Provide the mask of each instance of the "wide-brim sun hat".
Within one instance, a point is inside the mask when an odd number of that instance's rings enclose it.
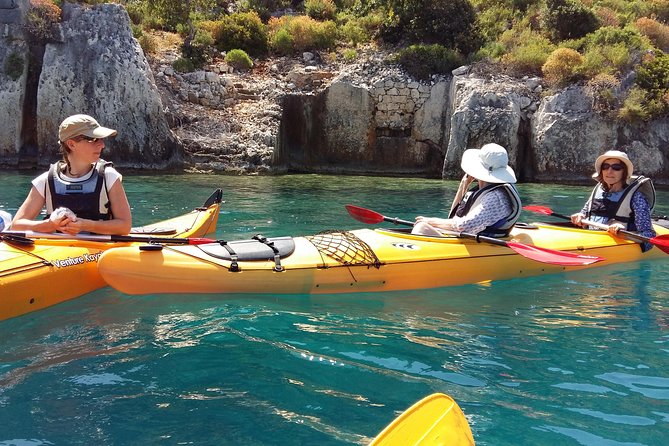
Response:
[[[627,180],[632,176],[634,169],[633,164],[626,153],[621,151],[615,150],[610,150],[597,157],[595,164],[595,173],[591,176],[596,179],[600,176],[601,165],[608,159],[616,159],[620,161],[626,165],[627,169]]]
[[[517,181],[514,171],[508,164],[508,154],[505,148],[495,143],[485,144],[481,149],[469,149],[464,152],[461,162],[461,168],[469,175],[479,180],[490,183],[516,183]]]
[[[77,114],[67,118],[59,125],[59,141],[63,143],[68,140],[80,136],[86,136],[90,138],[106,138],[117,134],[116,130],[101,126],[93,117],[83,114]]]

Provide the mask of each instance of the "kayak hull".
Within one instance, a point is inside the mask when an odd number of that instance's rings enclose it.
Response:
[[[210,253],[222,252],[222,248],[207,245],[195,246],[166,246],[160,251],[144,251],[137,247],[118,248],[103,253],[98,263],[98,270],[109,285],[127,294],[186,293],[243,293],[310,294],[373,292],[446,287],[549,274],[661,257],[666,255],[657,248],[643,254],[638,244],[615,238],[605,232],[538,224],[528,228],[515,228],[511,239],[522,243],[581,254],[605,257],[605,261],[585,266],[563,266],[538,262],[517,254],[509,248],[452,237],[439,238],[418,236],[396,231],[363,229],[346,232],[347,241],[335,241],[334,255],[321,247],[310,237],[294,237],[294,252],[277,261],[270,256],[263,260],[237,260],[235,268],[231,259],[222,259]],[[365,249],[369,258],[350,261],[339,257],[337,250],[347,253]],[[658,233],[667,233],[667,229],[657,226]]]
[[[443,445],[466,446],[475,446],[475,442],[468,422],[464,414],[456,402],[448,395],[441,393],[435,393],[420,400],[406,410],[392,422],[371,442],[368,446],[432,446]]]
[[[97,263],[102,253],[108,249],[121,246],[128,247],[141,244],[134,242],[107,242],[70,239],[34,239],[35,244],[31,246],[22,246],[0,242],[0,320],[11,318],[48,307],[77,297],[105,286],[105,282],[98,272]],[[134,229],[145,236],[169,228],[171,233],[159,237],[200,237],[215,231],[220,209],[220,197],[212,203],[177,217]]]

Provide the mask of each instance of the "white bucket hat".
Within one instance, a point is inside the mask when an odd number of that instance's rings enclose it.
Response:
[[[626,165],[627,169],[627,180],[632,176],[634,168],[633,164],[626,153],[616,150],[610,150],[601,155],[596,159],[595,164],[595,172],[592,176],[593,178],[598,179],[600,175],[601,166],[606,159],[616,159],[620,161]]]
[[[490,183],[516,183],[516,179],[514,171],[508,164],[508,154],[505,148],[495,143],[485,144],[481,149],[469,149],[464,152],[461,163],[462,169],[469,175],[479,180]]]

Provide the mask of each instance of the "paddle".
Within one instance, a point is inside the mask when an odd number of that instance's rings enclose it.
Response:
[[[392,421],[368,446],[389,446],[444,445],[473,446],[475,442],[470,428],[465,416],[455,401],[449,396],[442,393],[434,393],[417,402]]]
[[[669,234],[665,234],[653,237],[648,237],[626,230],[620,229],[618,231],[618,235],[635,242],[647,242],[656,246],[665,253],[669,254]],[[523,206],[524,210],[568,220],[571,220],[570,216],[565,215],[553,212],[550,208],[544,206],[534,205]],[[588,220],[583,220],[582,223],[591,226],[604,230],[608,230],[610,226],[608,225]]]
[[[605,260],[604,258],[595,256],[588,256],[533,246],[513,241],[506,241],[490,237],[480,235],[450,231],[439,230],[446,234],[453,235],[457,237],[475,240],[480,243],[482,242],[500,246],[508,247],[521,256],[540,262],[565,266],[578,266],[587,265]],[[414,222],[388,217],[371,210],[352,205],[345,205],[346,209],[353,218],[364,223],[371,224],[376,224],[385,221],[400,225],[414,226]]]
[[[58,233],[45,233],[29,231],[22,232],[16,231],[2,232],[3,237],[20,237],[30,239],[53,239],[76,240],[107,242],[141,242],[163,244],[199,245],[209,243],[216,243],[217,240],[206,238],[181,238],[159,237],[139,235],[109,235],[87,234],[79,234],[73,235]]]
[[[19,235],[2,232],[0,232],[0,240],[10,244],[25,246],[32,246],[36,243],[32,239]]]

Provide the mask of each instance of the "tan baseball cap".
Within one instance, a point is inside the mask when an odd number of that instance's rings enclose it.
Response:
[[[101,126],[94,118],[88,115],[78,114],[67,118],[59,125],[59,141],[63,142],[81,135],[93,138],[105,138],[111,136],[115,136],[118,132],[115,130]]]

